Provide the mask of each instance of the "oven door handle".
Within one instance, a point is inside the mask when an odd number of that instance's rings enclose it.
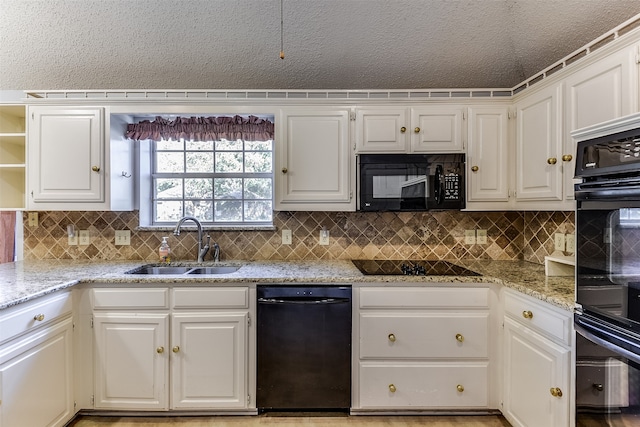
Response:
[[[588,340],[605,348],[611,351],[635,362],[640,364],[640,355],[637,354],[626,349],[616,345],[596,335],[577,322],[575,322],[574,326],[577,333],[578,333]],[[607,333],[604,331],[600,330],[600,332]]]
[[[629,198],[638,198],[640,195],[640,185],[616,186],[600,186],[585,184],[576,184],[574,190],[574,197],[578,200],[610,199]]]

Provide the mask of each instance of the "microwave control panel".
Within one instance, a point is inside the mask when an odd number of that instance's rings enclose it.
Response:
[[[444,200],[459,200],[461,197],[460,192],[461,182],[460,175],[455,173],[444,174]]]

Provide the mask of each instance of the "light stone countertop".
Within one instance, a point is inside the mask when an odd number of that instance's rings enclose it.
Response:
[[[355,284],[406,283],[419,284],[474,283],[494,283],[511,288],[570,311],[574,308],[574,277],[546,277],[544,271],[544,266],[523,261],[462,261],[456,260],[451,262],[482,274],[482,276],[412,276],[394,275],[390,276],[364,275],[348,260],[338,261],[225,261],[217,265],[242,265],[237,272],[212,276],[192,275],[166,275],[154,276],[125,274],[125,272],[150,263],[142,260],[114,261],[40,260],[0,264],[0,310],[38,297],[83,283],[120,284],[175,284],[201,285],[228,283],[292,283],[350,283]],[[194,263],[171,262],[171,265],[181,265],[198,266]],[[208,262],[201,265],[207,266],[215,264]]]

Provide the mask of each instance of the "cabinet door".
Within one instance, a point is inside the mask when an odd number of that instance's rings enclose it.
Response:
[[[634,81],[637,81],[637,73],[635,64],[636,46],[632,46],[610,55],[567,77],[565,81],[565,119],[566,127],[564,133],[565,145],[563,153],[563,160],[565,193],[567,198],[573,199],[573,177],[575,169],[576,142],[571,138],[571,132],[575,130],[630,114],[636,111],[637,99],[633,96],[634,90]]]
[[[410,151],[419,153],[440,152],[458,152],[464,150],[464,134],[465,130],[463,124],[465,118],[466,109],[461,107],[441,106],[411,108],[411,128],[407,130],[411,132],[411,142]]]
[[[247,392],[246,379],[247,359],[246,348],[248,321],[248,313],[223,313],[219,314],[174,314],[172,324],[172,353],[171,358],[172,408],[178,409],[199,408],[245,408],[247,404]]]
[[[15,426],[44,426],[51,427],[64,426],[74,416],[72,358],[72,338],[73,332],[72,319],[70,318],[42,331],[28,334],[16,345],[9,345],[7,351],[0,351],[0,425],[8,427]]]
[[[561,86],[557,85],[528,96],[516,104],[517,112],[517,125],[516,148],[517,200],[562,200],[562,171],[560,155],[561,151],[561,119],[559,121],[561,92]]]
[[[467,153],[468,201],[508,201],[508,114],[507,107],[471,107],[469,114],[468,146]]]
[[[512,425],[521,427],[534,426],[561,427],[569,425],[571,391],[569,386],[570,382],[570,350],[556,344],[508,318],[504,318],[504,365],[503,414]],[[559,388],[561,395],[556,392]]]
[[[387,153],[405,153],[407,150],[407,141],[410,130],[408,117],[406,108],[402,107],[393,108],[389,107],[382,108],[358,109],[356,113],[356,139],[357,151],[360,153],[374,153],[378,152]]]
[[[94,317],[95,359],[95,409],[106,409],[167,410],[168,406],[167,390],[168,386],[168,368],[169,352],[168,327],[169,315],[164,313],[152,314],[95,313]]]
[[[57,107],[30,107],[29,112],[29,144],[28,151],[29,177],[28,184],[30,201],[35,203],[42,202],[104,202],[104,151],[103,108],[87,108],[65,109]]]
[[[323,110],[297,108],[299,109],[283,111],[282,131],[276,166],[276,210],[355,210],[355,202],[352,189],[352,151],[349,141],[349,110]]]

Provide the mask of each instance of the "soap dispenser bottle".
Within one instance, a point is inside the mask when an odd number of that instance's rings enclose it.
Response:
[[[161,262],[169,263],[170,261],[170,253],[171,251],[169,245],[167,241],[167,237],[163,237],[162,239],[163,239],[159,248],[159,255]]]

